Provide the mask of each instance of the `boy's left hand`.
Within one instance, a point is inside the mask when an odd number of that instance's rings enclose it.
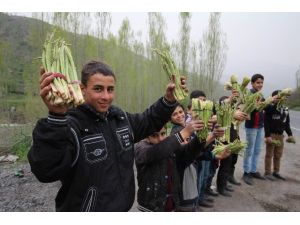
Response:
[[[175,95],[174,97],[175,85],[175,75],[172,75],[172,78],[168,84],[166,90],[165,99],[169,102],[175,102],[176,100]],[[186,78],[185,76],[181,76],[180,81],[181,79],[181,83],[180,85],[186,92],[188,91],[186,85]]]

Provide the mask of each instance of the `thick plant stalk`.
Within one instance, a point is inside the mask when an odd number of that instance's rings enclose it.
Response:
[[[272,103],[273,99],[272,97],[268,97],[266,100],[258,104],[256,110],[261,111],[265,108]]]
[[[282,107],[285,102],[287,98],[287,97],[291,95],[292,91],[290,88],[286,88],[284,89],[278,93],[278,96],[279,100],[277,104],[277,110],[278,110]],[[272,104],[273,100],[272,96],[268,97],[265,101],[260,103],[260,104],[257,105],[257,109],[258,111],[262,111],[265,107],[271,104]]]
[[[292,93],[292,89],[290,88],[286,88],[282,90],[278,93],[279,102],[277,104],[277,110],[281,109],[279,108],[282,107],[288,96],[290,96]]]
[[[245,96],[245,102],[242,106],[241,109],[244,113],[249,114],[253,111],[256,110],[260,103],[260,101],[262,98],[262,94],[259,92],[257,92],[253,94],[249,94]]]
[[[234,100],[235,106],[246,103],[245,102],[245,96],[249,94],[249,90],[246,88],[249,82],[250,82],[250,78],[248,76],[244,76],[241,84],[238,83],[237,77],[236,75],[232,75],[230,78],[230,81],[225,83],[224,88],[224,90],[228,90],[230,91],[235,90],[239,93],[239,97],[236,97],[232,100]]]
[[[215,155],[217,155],[221,153],[226,149],[227,149],[233,154],[241,154],[242,150],[244,150],[247,145],[245,142],[241,142],[240,140],[236,139],[234,142],[227,144],[226,145],[220,142],[215,147],[212,152]]]
[[[223,136],[217,139],[221,142],[225,142],[229,143],[230,141],[230,131],[231,125],[233,121],[234,109],[229,102],[223,102],[219,104],[216,104],[217,123],[223,128],[225,132]]]
[[[206,140],[207,137],[209,132],[208,125],[208,120],[212,117],[213,111],[213,102],[208,100],[204,101],[201,100],[197,98],[193,98],[192,101],[192,114],[193,118],[199,119],[203,121],[204,123],[204,128],[201,130],[197,132],[197,134],[200,140],[202,141]]]
[[[294,143],[295,145],[296,141],[295,138],[291,136],[292,137],[288,137],[286,140],[286,142],[290,143]]]
[[[72,55],[67,43],[61,38],[55,39],[54,41],[54,31],[53,33],[48,34],[44,44],[41,60],[42,60],[42,64],[46,72],[53,72],[56,76],[51,84],[52,89],[47,96],[47,99],[51,101],[55,105],[61,105],[66,104],[70,106],[78,106],[84,102],[83,96],[80,88],[76,68],[73,60]]]
[[[176,100],[182,104],[186,107],[188,102],[188,92],[181,87],[181,76],[171,56],[168,51],[164,51],[157,49],[153,49],[153,50],[160,58],[162,66],[164,70],[167,74],[169,79],[171,79],[173,74],[174,76],[175,74],[175,93],[174,93]]]
[[[277,147],[279,147],[283,144],[278,140],[273,140],[272,139],[271,144]]]

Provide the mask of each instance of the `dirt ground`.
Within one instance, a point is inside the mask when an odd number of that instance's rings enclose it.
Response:
[[[299,144],[300,138],[297,136],[298,145],[286,144],[281,167],[281,174],[286,177],[286,181],[277,180],[275,181],[268,181],[254,180],[256,185],[250,186],[242,182],[241,186],[234,186],[233,197],[225,197],[221,196],[215,197],[214,208],[203,208],[204,211],[223,212],[276,212],[287,211],[300,212],[300,157]],[[59,182],[47,184],[39,183],[30,171],[30,166],[26,163],[16,163],[14,164],[0,164],[0,211],[4,212],[8,211],[12,212],[33,211],[55,211],[54,200],[57,192],[60,186]],[[239,157],[236,174],[236,178],[240,180],[242,176],[242,158]],[[260,159],[260,166],[259,170],[263,173],[264,157],[265,148],[263,148]],[[22,169],[25,173],[23,178],[15,176],[15,171]],[[131,211],[137,211],[135,203]]]

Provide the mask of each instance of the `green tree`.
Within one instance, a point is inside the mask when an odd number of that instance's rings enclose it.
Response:
[[[97,12],[95,13],[96,25],[96,37],[98,37],[98,57],[99,55],[100,59],[104,59],[105,50],[104,45],[104,39],[107,39],[110,32],[111,22],[111,14],[107,12]]]
[[[179,42],[179,46],[180,64],[181,73],[187,75],[188,71],[188,57],[190,41],[190,30],[191,30],[189,22],[190,22],[191,17],[190,13],[186,12],[181,12],[179,17],[180,27],[180,32],[179,34],[180,38]]]
[[[148,44],[148,56],[157,58],[157,56],[153,54],[152,50],[153,48],[164,49],[169,47],[165,33],[165,30],[167,27],[165,20],[161,13],[155,12],[151,12],[153,13],[148,13],[149,32],[148,41],[147,46]]]
[[[118,52],[117,57],[113,60],[117,60],[116,72],[121,75],[118,78],[117,88],[118,94],[118,99],[121,105],[128,109],[132,108],[132,102],[129,97],[133,91],[132,83],[135,83],[134,78],[136,71],[132,71],[133,57],[132,53],[130,50],[133,42],[134,34],[133,30],[131,28],[128,18],[125,18],[122,22],[120,29],[119,27],[117,43],[119,48],[114,50]]]
[[[130,50],[134,32],[133,31],[131,28],[130,23],[128,19],[129,18],[127,18],[123,20],[120,28],[118,32],[118,45],[123,48],[126,49]]]
[[[9,63],[12,58],[11,51],[11,47],[9,43],[5,41],[1,41],[0,39],[0,98],[6,96],[8,93],[11,85],[13,85],[13,78],[12,69],[9,68]]]
[[[203,90],[202,84],[200,81],[201,77],[200,76],[199,69],[198,50],[197,45],[196,43],[192,43],[190,48],[189,61],[190,66],[190,70],[187,81],[190,91],[192,91],[196,89],[200,89]]]
[[[203,34],[203,38],[199,45],[200,55],[200,74],[204,73],[203,74],[208,81],[207,86],[207,93],[210,98],[213,98],[213,93],[215,89],[216,84],[220,79],[222,75],[225,66],[226,60],[226,53],[228,48],[226,42],[226,36],[224,32],[222,32],[220,22],[221,13],[212,13],[210,14],[208,31]]]
[[[151,50],[155,48],[163,50],[164,49],[170,49],[165,33],[165,30],[167,27],[165,20],[161,13],[156,12],[154,13],[148,13],[148,18],[149,28],[147,44],[147,55],[150,60],[150,62],[147,68],[147,74],[144,78],[144,84],[143,88],[145,89],[145,93],[148,93],[143,97],[145,97],[144,102],[149,104],[161,94],[167,83],[167,77],[162,68],[159,57]]]

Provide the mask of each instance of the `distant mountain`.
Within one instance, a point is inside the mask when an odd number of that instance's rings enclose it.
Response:
[[[36,49],[36,43],[31,42],[31,33],[34,27],[41,26],[41,24],[44,24],[44,27],[50,27],[50,25],[36,19],[18,16],[11,16],[4,13],[0,13],[0,41],[6,45],[12,53],[14,60],[11,64],[12,68],[18,67],[14,61],[27,62],[31,61],[34,56],[36,56],[40,49]]]

